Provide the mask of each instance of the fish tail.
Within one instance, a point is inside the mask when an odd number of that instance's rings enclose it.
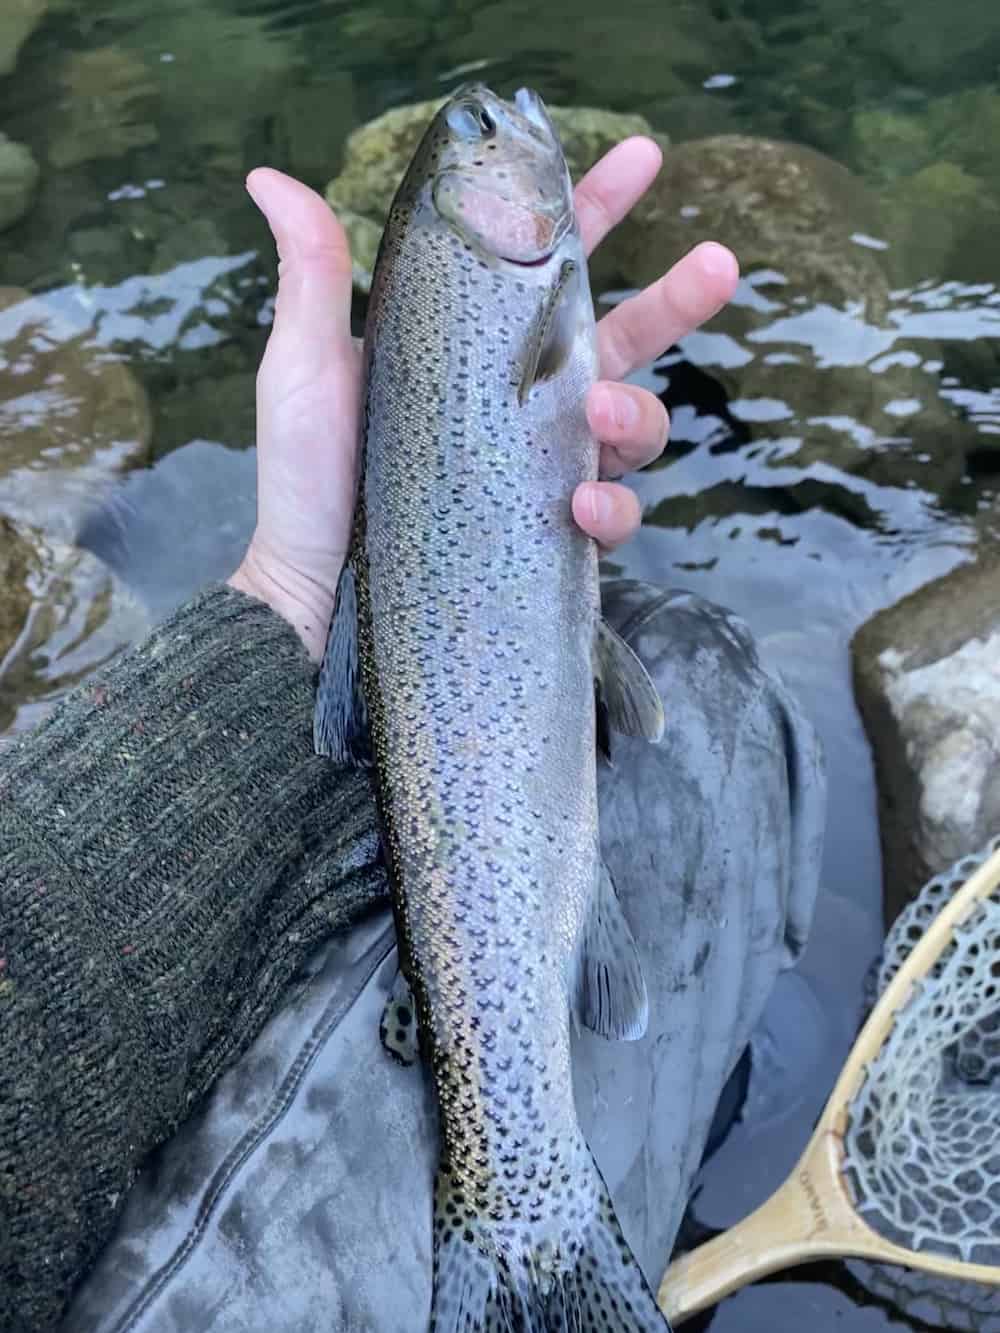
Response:
[[[591,1181],[584,1218],[571,1194],[566,1197],[566,1213],[549,1224],[551,1234],[529,1222],[504,1227],[468,1214],[457,1197],[446,1172],[439,1173],[435,1191],[434,1278],[431,1333],[661,1333],[671,1331],[624,1236],[606,1186],[592,1158],[590,1162],[597,1182]]]

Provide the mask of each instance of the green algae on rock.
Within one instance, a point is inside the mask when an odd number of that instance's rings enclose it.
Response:
[[[890,181],[918,170],[928,162],[933,152],[927,118],[881,107],[867,107],[856,110],[851,121],[853,156],[854,160],[867,179],[874,181]]]
[[[438,108],[444,103],[444,98],[394,108],[356,131],[347,139],[341,172],[327,187],[326,198],[347,231],[351,245],[355,286],[367,293],[382,231],[393,197],[420,139]],[[593,108],[548,106],[560,135],[573,179],[578,179],[608,150],[623,139],[632,135],[652,136],[666,149],[666,136],[655,134],[642,116],[621,114]]]
[[[893,270],[900,278],[916,273],[924,277],[974,282],[995,280],[997,269],[994,246],[1000,227],[1000,192],[953,161],[938,161],[892,183],[882,193],[883,217],[895,241]]]
[[[992,86],[971,88],[929,100],[918,113],[880,106],[859,108],[852,117],[853,156],[859,167],[871,181],[891,183],[937,163],[949,163],[1000,188],[1000,90]]]
[[[879,106],[858,109],[852,119],[853,157],[867,178],[879,186],[883,229],[894,241],[888,257],[892,280],[898,284],[931,277],[976,282],[996,279],[995,239],[1000,228],[1000,91],[993,87],[976,87],[932,99],[917,113]]]

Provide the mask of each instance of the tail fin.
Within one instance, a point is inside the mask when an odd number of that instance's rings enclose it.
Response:
[[[588,1215],[583,1217],[571,1196],[564,1197],[566,1215],[550,1224],[551,1238],[539,1225],[526,1222],[502,1226],[468,1214],[457,1198],[446,1171],[439,1172],[435,1193],[434,1282],[431,1333],[670,1333],[670,1328],[622,1232],[607,1187],[587,1153],[596,1181],[587,1181]]]

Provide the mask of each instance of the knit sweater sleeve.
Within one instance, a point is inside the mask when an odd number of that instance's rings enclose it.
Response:
[[[349,924],[384,894],[369,787],[361,775],[338,773],[312,752],[313,669],[293,630],[266,606],[223,585],[199,595],[136,647],[62,701],[45,723],[4,750],[0,765],[0,1330],[49,1330],[105,1240],[143,1157],[172,1131],[225,1067],[245,1049],[273,1009],[284,986],[321,937]]]

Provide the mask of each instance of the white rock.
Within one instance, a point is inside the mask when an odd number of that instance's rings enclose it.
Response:
[[[928,585],[872,619],[856,636],[853,647],[856,693],[874,751],[878,777],[887,920],[891,921],[922,883],[985,844],[1000,828],[1000,612],[998,555],[994,552]]]

